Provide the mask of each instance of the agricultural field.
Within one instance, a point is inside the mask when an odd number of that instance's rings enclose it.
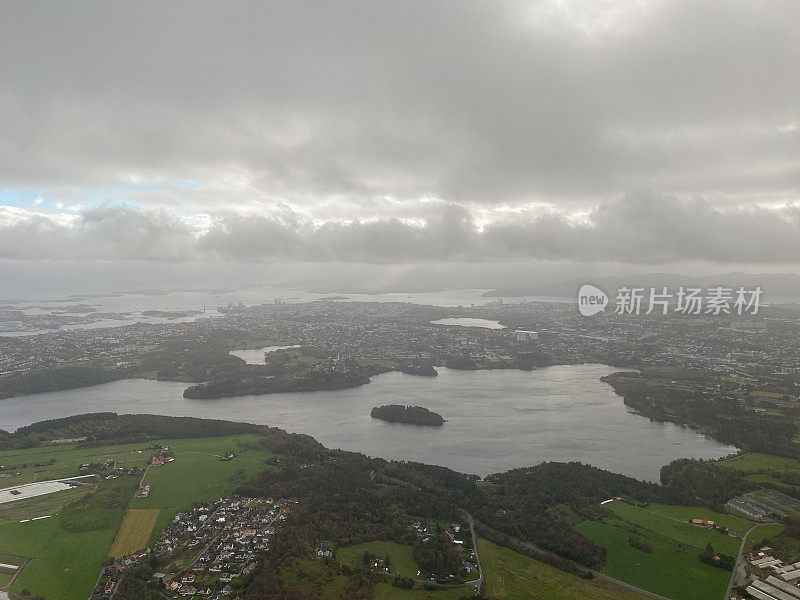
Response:
[[[156,509],[129,509],[124,518],[109,552],[109,556],[116,558],[127,556],[147,546],[160,511]]]
[[[406,577],[417,578],[419,569],[413,558],[411,546],[389,542],[369,542],[362,544],[344,547],[337,550],[336,555],[337,562],[356,568],[363,568],[362,558],[365,551],[382,558],[390,555],[390,573]]]
[[[121,524],[132,497],[138,486],[138,477],[130,476],[124,476],[111,480],[103,480],[88,493],[84,490],[84,494],[80,499],[65,506],[59,513],[59,519],[63,528],[67,531],[76,533],[101,529],[112,529],[116,531]]]
[[[1,551],[32,558],[10,589],[17,594],[24,588],[49,600],[70,600],[87,597],[98,575],[116,532],[110,528],[80,533],[71,533],[64,530],[57,517],[24,523],[7,524],[0,527],[0,547]]]
[[[734,556],[738,554],[741,540],[712,529],[691,525],[688,521],[693,518],[712,520],[724,527],[744,533],[755,524],[743,518],[702,508],[653,504],[644,508],[621,502],[605,504],[608,515],[605,523],[589,522],[580,523],[577,529],[607,549],[607,562],[604,573],[642,588],[678,600],[698,600],[723,596],[731,572],[702,564],[698,556],[710,542],[716,552]],[[779,534],[784,530],[782,525],[764,525],[759,529],[758,538],[771,537]],[[653,552],[646,552],[631,546],[630,536],[635,536],[651,546]]]
[[[46,495],[30,498],[0,505],[0,526],[19,523],[20,520],[33,518],[46,515],[55,515],[65,506],[85,496],[87,492],[86,487],[78,487]],[[0,552],[6,551],[0,545]]]
[[[614,515],[609,520],[610,524],[623,526],[627,523],[648,534],[667,538],[675,543],[692,546],[701,550],[710,542],[716,551],[735,556],[738,552],[741,540],[730,536],[717,530],[691,525],[688,520],[695,518],[712,520],[723,527],[742,532],[747,531],[754,523],[742,518],[698,507],[689,507],[654,504],[642,508],[623,502],[616,501],[605,505],[606,510]]]
[[[35,482],[37,478],[36,473],[25,473],[18,476],[14,476],[0,477],[0,489],[5,489]]]
[[[395,587],[387,583],[380,583],[375,586],[373,594],[373,600],[460,600],[462,597],[475,595],[471,588],[466,587],[428,591],[420,589],[404,590]]]
[[[144,467],[148,443],[137,443],[115,446],[104,446],[93,448],[78,448],[77,444],[56,445],[17,450],[0,451],[0,465],[17,465],[20,473],[36,476],[38,481],[78,476],[80,464],[115,462],[120,466],[128,468],[134,466]]]
[[[607,549],[607,563],[603,573],[649,591],[677,600],[706,600],[710,598],[722,598],[730,577],[730,572],[703,564],[698,559],[699,549],[689,546],[679,546],[663,538],[647,536],[641,533],[637,536],[652,546],[652,552],[648,553],[634,548],[629,541],[631,534],[629,530],[597,522],[583,522],[576,527],[579,531]]]
[[[1,589],[8,585],[13,575],[14,574],[9,572],[0,570],[0,589]]]
[[[719,462],[721,466],[748,471],[773,471],[800,474],[800,461],[790,458],[750,452]]]
[[[793,489],[798,490],[798,486],[788,484],[773,476],[765,473],[758,473],[754,474],[748,475],[747,474],[746,479],[753,482],[757,484],[764,483],[769,483],[775,485]]]
[[[540,600],[646,600],[647,597],[614,584],[597,578],[588,580],[562,571],[516,552],[479,538],[477,544],[486,583],[486,594],[493,598],[512,600],[529,600],[533,598]]]

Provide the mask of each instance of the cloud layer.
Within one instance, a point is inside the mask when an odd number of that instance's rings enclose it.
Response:
[[[103,1],[74,3],[15,2],[0,5],[0,206],[4,190],[36,189],[35,198],[0,209],[0,258],[35,258],[187,260],[200,255],[242,259],[284,258],[364,261],[578,259],[589,254],[605,260],[660,263],[675,260],[782,262],[798,260],[797,224],[800,178],[800,4],[793,0],[709,2],[693,0],[514,2],[179,2],[124,3]]]
[[[243,261],[285,260],[388,263],[457,261],[464,262],[513,261],[529,259],[660,264],[697,260],[720,263],[783,264],[800,262],[800,211],[797,207],[720,209],[703,200],[685,200],[642,189],[614,201],[605,202],[578,221],[553,213],[538,215],[520,211],[481,227],[463,207],[443,204],[430,211],[424,226],[394,218],[365,221],[307,222],[290,210],[268,216],[229,214],[190,220],[167,211],[122,207],[93,208],[63,219],[28,211],[0,209],[0,259],[127,260],[181,261],[216,259]]]

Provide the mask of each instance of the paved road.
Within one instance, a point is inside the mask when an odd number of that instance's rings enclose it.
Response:
[[[474,521],[471,515],[467,515],[471,531],[473,543],[479,574],[479,578],[476,580],[470,583],[476,591],[479,591],[483,580],[483,573],[477,546],[477,537],[475,533],[474,525]]]
[[[750,528],[744,535],[742,541],[732,573],[731,577],[728,584],[724,598],[724,600],[729,600],[732,589],[734,585],[736,576],[740,566],[741,559],[747,539],[750,533],[757,528],[763,525],[767,525],[772,523],[759,523]]]

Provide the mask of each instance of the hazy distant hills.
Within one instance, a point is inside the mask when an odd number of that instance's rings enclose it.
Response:
[[[487,297],[510,297],[533,296],[574,297],[581,284],[592,283],[610,293],[621,287],[661,288],[665,286],[673,290],[682,286],[687,287],[705,288],[719,286],[735,288],[742,286],[750,290],[759,285],[763,291],[763,299],[800,298],[800,275],[793,273],[771,274],[747,274],[739,272],[732,272],[715,275],[695,277],[670,273],[635,274],[623,276],[590,277],[569,279],[555,284],[533,284],[528,286],[500,288],[483,293]]]

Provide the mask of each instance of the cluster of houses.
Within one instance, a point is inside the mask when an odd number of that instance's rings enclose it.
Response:
[[[150,484],[146,484],[141,486],[137,489],[136,498],[141,499],[149,497],[151,487]]]
[[[220,598],[232,594],[235,588],[232,584],[235,579],[250,574],[257,566],[257,556],[269,548],[270,539],[276,527],[290,515],[293,501],[264,498],[237,498],[222,499],[214,503],[203,505],[177,515],[154,547],[154,552],[159,559],[174,560],[188,554],[197,555],[192,564],[176,573],[159,575],[165,591],[176,597]]]
[[[123,573],[128,569],[138,564],[146,557],[150,554],[150,549],[148,548],[131,555],[118,559],[108,566],[104,568],[96,586],[93,591],[90,600],[94,600],[112,595]]]
[[[800,588],[798,584],[800,580],[800,561],[788,565],[771,555],[769,547],[764,547],[750,555],[749,559],[752,566],[762,572],[773,573],[764,577],[753,580],[745,589],[750,595],[758,600],[800,600]]]
[[[334,555],[334,549],[331,543],[327,541],[322,541],[316,549],[316,553],[318,558],[332,558]]]
[[[410,527],[421,537],[423,542],[427,542],[435,536],[442,534],[454,545],[461,555],[461,561],[462,567],[467,575],[479,572],[477,564],[478,560],[474,547],[470,544],[465,545],[465,537],[463,529],[461,525],[457,523],[451,523],[448,527],[444,528],[434,523],[424,523],[420,521],[416,521]],[[433,574],[429,574],[429,577],[432,582],[440,581],[441,575]],[[456,574],[448,574],[447,579],[456,579]]]
[[[160,452],[150,457],[149,465],[152,467],[158,467],[168,463],[174,462],[175,459],[173,454],[168,447],[164,447],[160,449]]]
[[[123,572],[143,557],[152,553],[165,572],[155,574],[166,598],[198,598],[216,600],[230,596],[235,598],[236,581],[257,569],[259,555],[269,548],[270,539],[281,522],[288,519],[295,501],[264,498],[249,498],[233,497],[198,506],[177,515],[153,547],[116,562],[104,571],[93,598],[107,597],[111,595]]]

